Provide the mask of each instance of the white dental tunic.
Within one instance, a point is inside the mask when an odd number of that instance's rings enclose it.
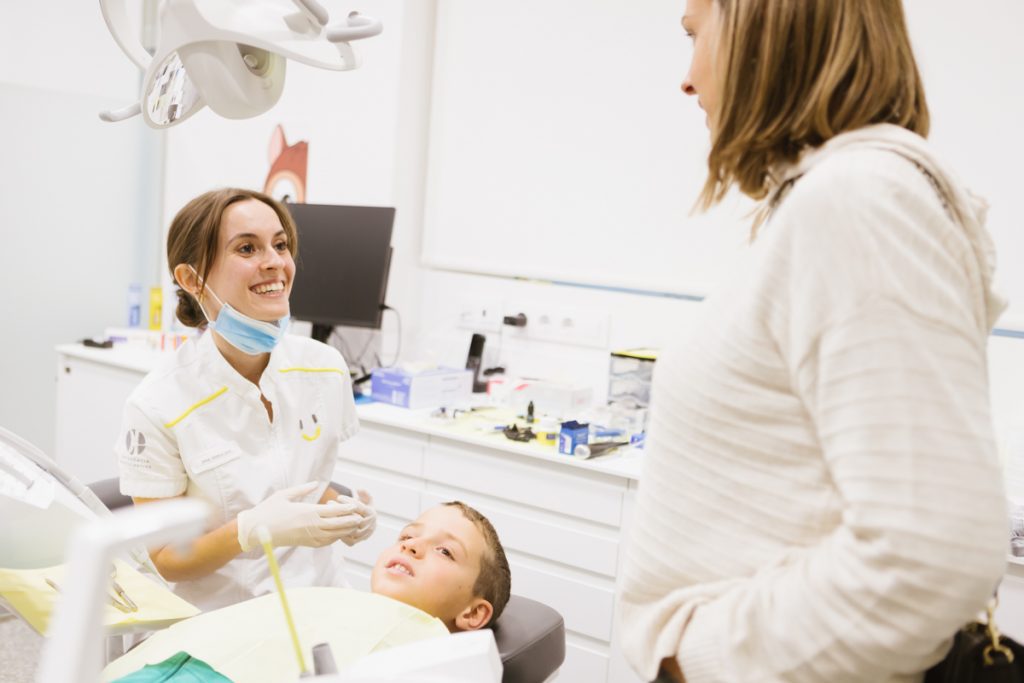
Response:
[[[209,503],[216,512],[216,526],[222,525],[281,489],[315,480],[323,484],[305,500],[316,503],[332,478],[339,444],[356,433],[358,426],[349,373],[342,356],[333,348],[310,339],[287,334],[273,351],[258,388],[233,369],[217,349],[211,334],[206,333],[180,348],[142,381],[126,402],[121,434],[115,447],[120,469],[120,492],[138,498],[195,497]],[[209,576],[174,584],[175,592],[204,611],[228,605],[273,591],[273,582],[262,548],[241,554]],[[338,542],[322,548],[286,547],[275,549],[286,586],[348,586]],[[261,393],[273,405],[272,421],[260,398]]]

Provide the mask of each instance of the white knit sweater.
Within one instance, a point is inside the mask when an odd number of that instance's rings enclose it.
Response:
[[[744,271],[707,298],[698,317],[659,358],[654,381],[649,442],[620,586],[619,631],[625,654],[642,676],[653,680],[663,657],[677,656],[688,683],[783,681],[913,681],[942,656],[952,634],[984,605],[1004,570],[1007,541],[1006,506],[990,420],[986,364],[986,336],[1004,305],[990,289],[994,261],[980,203],[955,183],[917,135],[886,124],[843,135],[804,155],[781,179],[798,178],[750,248]]]

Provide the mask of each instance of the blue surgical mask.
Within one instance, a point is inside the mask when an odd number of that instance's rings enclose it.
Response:
[[[212,320],[201,303],[196,300],[208,322],[210,329],[215,331],[234,347],[247,354],[258,355],[271,352],[285,334],[289,326],[290,316],[285,316],[274,322],[261,321],[242,314],[222,299],[207,285],[205,289],[222,305],[216,320]]]

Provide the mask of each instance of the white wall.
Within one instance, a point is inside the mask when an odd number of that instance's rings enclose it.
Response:
[[[427,196],[424,224],[424,261],[430,265],[469,272],[633,287],[702,295],[721,280],[722,262],[743,247],[750,220],[739,212],[715,210],[694,216],[687,213],[704,182],[709,141],[702,111],[678,90],[689,61],[690,43],[681,35],[679,0],[648,0],[626,12],[611,0],[525,0],[485,3],[439,0]],[[1015,38],[1024,24],[1024,4],[1014,0],[988,0],[965,12],[956,0],[905,0],[910,32],[927,90],[933,121],[931,139],[935,152],[992,204],[987,226],[1003,256],[1024,253],[1024,237],[1016,210],[1018,174],[1008,172],[1008,160],[1024,157],[1024,136],[1013,134],[1024,115],[1024,94],[1007,84],[1020,80],[1013,65],[1024,62],[1024,43]],[[1012,300],[1024,298],[1024,270],[1007,266],[999,275]],[[1024,311],[1010,307],[1000,325],[1024,330]]]
[[[126,105],[137,96],[138,74],[109,36],[97,3],[65,2],[56,3],[16,3],[5,7],[0,29],[0,142],[4,162],[0,167],[0,233],[3,237],[4,264],[0,270],[0,321],[0,424],[52,454],[54,425],[55,344],[101,334],[105,326],[125,324],[128,283],[150,284],[156,279],[157,179],[160,140],[136,122],[104,125],[97,117],[98,110]]]

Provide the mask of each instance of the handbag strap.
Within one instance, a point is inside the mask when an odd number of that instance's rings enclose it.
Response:
[[[983,651],[983,659],[986,666],[992,666],[994,663],[993,655],[996,653],[1002,655],[1006,662],[1011,663],[1014,661],[1014,652],[1008,647],[1001,642],[1001,635],[996,624],[994,615],[998,602],[998,596],[994,596],[989,602],[986,608],[987,618],[985,626],[985,630],[990,642],[986,646]]]

